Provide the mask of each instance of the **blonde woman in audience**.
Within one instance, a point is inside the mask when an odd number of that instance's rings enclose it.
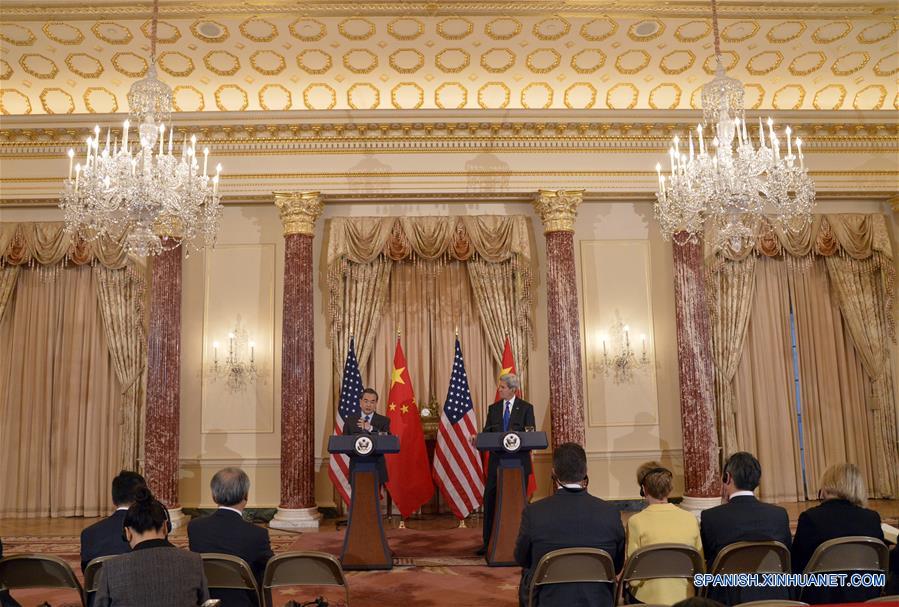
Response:
[[[627,525],[627,546],[626,553],[628,558],[639,548],[661,543],[677,543],[692,546],[701,552],[702,548],[698,522],[694,515],[668,502],[668,497],[673,488],[673,473],[655,461],[642,464],[636,474],[641,493],[647,504],[646,508],[629,519]],[[630,592],[639,602],[654,604],[672,604],[692,596],[694,592],[690,580],[678,579],[658,579],[636,582],[630,586]]]

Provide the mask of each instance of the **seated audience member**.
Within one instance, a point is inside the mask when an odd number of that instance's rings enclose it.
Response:
[[[133,551],[105,562],[99,572],[98,587],[94,603],[94,607],[184,607],[200,605],[209,598],[202,561],[199,555],[177,548],[167,541],[170,523],[165,507],[155,499],[146,487],[139,487],[135,494],[135,501],[129,508],[124,519],[124,534]]]
[[[243,520],[243,511],[247,504],[250,481],[245,472],[239,468],[229,467],[217,472],[211,482],[212,498],[219,507],[214,514],[192,520],[188,526],[189,547],[192,551],[202,553],[223,553],[239,557],[248,563],[260,585],[267,562],[273,555],[267,530]],[[251,592],[233,589],[213,589],[209,590],[212,598],[222,599],[225,606],[255,606],[257,602],[255,595]]]
[[[749,452],[738,452],[730,456],[724,465],[722,487],[722,505],[703,511],[701,515],[700,529],[703,548],[709,572],[720,550],[734,543],[744,541],[777,541],[783,543],[788,549],[792,546],[788,514],[784,508],[760,501],[754,496],[754,491],[759,485],[762,471],[759,461]],[[770,599],[790,599],[789,589],[773,588],[735,588],[711,587],[708,593],[709,597],[728,604]]]
[[[649,462],[640,466],[637,476],[640,492],[647,504],[646,508],[629,519],[627,525],[627,558],[638,549],[655,544],[666,543],[685,544],[702,551],[698,524],[695,516],[673,504],[668,503],[668,497],[673,488],[673,473],[656,462]],[[689,579],[655,579],[637,582],[630,585],[629,591],[640,603],[661,604],[671,604],[693,595],[693,587]]]
[[[141,475],[135,472],[123,470],[112,480],[112,501],[116,508],[115,512],[106,518],[85,528],[81,534],[81,568],[83,572],[87,565],[92,559],[103,556],[124,554],[130,552],[131,548],[125,540],[122,533],[126,511],[134,501],[135,490],[139,487],[145,486],[145,480]]]
[[[588,484],[586,458],[583,448],[574,443],[563,443],[554,450],[552,476],[556,490],[553,495],[529,505],[524,509],[514,553],[515,559],[522,568],[519,596],[522,605],[527,605],[529,587],[533,570],[546,553],[562,548],[587,547],[605,550],[612,557],[616,571],[620,570],[624,553],[624,532],[618,508],[588,493],[586,489]],[[535,593],[535,604],[543,607],[561,605],[568,607],[584,606],[597,607],[614,605],[610,584],[588,583],[567,583],[541,586]]]
[[[879,513],[865,508],[867,501],[867,488],[863,477],[856,465],[846,463],[831,465],[825,472],[819,484],[819,497],[823,500],[821,504],[800,514],[792,548],[792,568],[797,574],[804,571],[817,547],[828,540],[848,536],[866,536],[884,540]],[[880,595],[882,588],[808,588],[803,591],[801,600],[812,604],[832,602],[861,602]]]

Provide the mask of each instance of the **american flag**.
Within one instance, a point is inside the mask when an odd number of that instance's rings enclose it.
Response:
[[[354,349],[354,339],[351,338],[349,349],[345,363],[338,407],[335,417],[334,435],[342,434],[345,419],[349,416],[357,416],[361,415],[360,401],[363,389],[363,384]],[[329,463],[329,477],[348,506],[350,502],[351,488],[349,474],[349,457],[341,454],[332,454]]]
[[[455,354],[448,392],[441,417],[434,458],[434,479],[457,518],[463,519],[482,503],[484,487],[481,459],[475,447],[469,443],[469,438],[477,433],[477,423],[464,364],[459,338],[455,342]]]

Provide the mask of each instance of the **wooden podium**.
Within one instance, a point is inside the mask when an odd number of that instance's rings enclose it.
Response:
[[[380,512],[378,462],[379,455],[399,452],[399,439],[393,435],[359,434],[334,436],[329,438],[328,453],[348,455],[353,461],[353,470],[351,480],[352,493],[349,516],[341,558],[343,568],[347,570],[392,569],[392,555],[386,540]]]
[[[528,455],[531,450],[548,448],[548,441],[545,432],[509,432],[481,433],[477,435],[476,446],[480,451],[490,451],[490,458],[498,458],[496,502],[492,529],[486,555],[488,566],[515,566],[514,549],[520,526],[522,511],[526,504],[526,487],[527,479],[521,462],[522,454]]]

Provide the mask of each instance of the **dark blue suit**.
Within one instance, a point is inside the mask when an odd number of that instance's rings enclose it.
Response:
[[[81,568],[83,572],[89,562],[95,558],[102,556],[125,554],[131,552],[131,546],[123,539],[124,523],[126,510],[118,510],[110,516],[84,529],[81,534]]]

